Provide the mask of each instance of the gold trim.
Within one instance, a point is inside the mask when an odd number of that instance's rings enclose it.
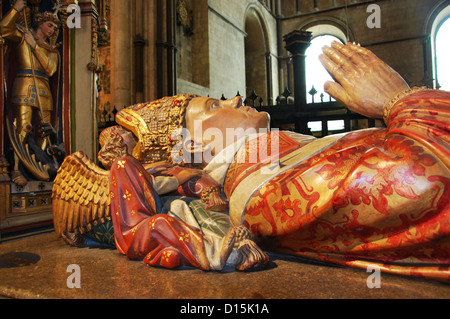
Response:
[[[132,153],[133,157],[146,164],[161,161],[173,162],[172,150],[182,139],[182,131],[185,118],[186,109],[189,103],[197,95],[182,94],[163,98],[152,102],[137,104],[121,111],[116,116],[116,122],[123,127],[131,132],[138,138],[138,142]]]
[[[116,122],[120,125],[132,132],[138,139],[138,142],[132,153],[133,157],[141,161],[143,161],[145,157],[146,145],[146,138],[144,138],[152,133],[148,129],[147,125],[140,115],[134,111],[130,109],[124,109],[116,115]]]
[[[50,212],[52,209],[52,192],[48,192],[41,194],[21,194],[11,195],[11,211],[8,217],[16,217],[34,214],[46,212]],[[14,206],[17,205],[17,207]]]
[[[387,103],[384,105],[383,110],[383,118],[385,123],[387,124],[389,119],[390,112],[393,106],[397,103],[402,99],[410,95],[427,90],[429,89],[425,87],[414,87],[407,90],[403,91],[399,93]]]

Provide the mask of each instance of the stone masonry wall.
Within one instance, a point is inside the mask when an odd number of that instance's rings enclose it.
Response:
[[[353,1],[323,0],[313,1],[283,1],[283,16],[280,29],[281,36],[295,29],[306,28],[316,24],[330,24],[338,27],[349,36],[349,40],[358,43],[372,51],[396,70],[412,85],[421,85],[428,84],[432,76],[431,65],[430,36],[427,32],[431,18],[439,4],[446,1],[426,0],[401,0]],[[380,7],[381,28],[369,28],[366,21],[373,12],[367,12],[368,6],[374,3]],[[315,9],[312,5],[315,1],[317,5]],[[287,54],[283,47],[283,54]]]
[[[276,56],[278,48],[277,43],[277,36],[276,19],[259,1],[253,0],[192,0],[192,4],[194,20],[194,33],[191,40],[186,39],[185,35],[178,29],[177,36],[180,40],[177,40],[178,45],[193,46],[189,48],[178,48],[184,54],[192,53],[191,57],[187,58],[191,63],[185,61],[178,64],[181,69],[178,73],[179,78],[178,85],[178,93],[194,93],[219,98],[223,95],[229,98],[234,97],[238,91],[244,96],[246,91],[246,81],[245,38],[247,34],[245,28],[246,13],[251,9],[258,12],[261,24],[266,36],[266,49]],[[278,92],[278,64],[275,60],[272,71],[274,91]]]

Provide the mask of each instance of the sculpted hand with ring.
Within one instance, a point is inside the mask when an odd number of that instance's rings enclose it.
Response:
[[[405,80],[395,71],[389,66],[368,50],[352,43],[345,45],[335,41],[329,46],[324,47],[323,53],[319,58],[326,69],[330,72],[337,82],[325,82],[325,91],[353,111],[371,118],[376,118],[381,119],[383,115],[383,106],[400,92],[407,90],[409,87]]]

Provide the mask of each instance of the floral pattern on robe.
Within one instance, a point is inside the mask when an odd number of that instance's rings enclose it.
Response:
[[[230,197],[230,216],[234,223],[242,223],[254,233],[267,239],[269,249],[327,262],[367,269],[368,265],[375,264],[387,272],[435,280],[450,281],[450,107],[450,93],[430,90],[408,96],[395,104],[391,111],[387,129],[371,129],[353,132],[331,141],[328,146],[306,157],[301,151],[317,142],[299,147],[297,153],[301,160],[283,168],[284,158],[292,157],[293,152],[280,156],[280,169],[264,179],[257,172],[265,166],[259,163],[252,166],[242,164],[242,159],[254,153],[259,144],[251,141],[237,153],[234,163],[230,165],[224,186]],[[234,192],[239,192],[242,210],[233,211]],[[241,196],[244,189],[251,189],[246,198]],[[268,144],[263,137],[261,144]]]

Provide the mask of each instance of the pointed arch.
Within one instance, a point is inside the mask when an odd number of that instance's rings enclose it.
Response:
[[[304,26],[305,31],[311,32],[312,34],[311,46],[306,50],[306,67],[305,74],[306,76],[307,102],[312,103],[314,99],[309,93],[310,89],[314,89],[318,92],[315,101],[316,103],[319,99],[320,94],[326,95],[323,89],[323,85],[327,80],[331,80],[331,77],[323,67],[318,58],[322,52],[321,49],[324,45],[330,45],[333,40],[345,43],[347,42],[348,35],[341,28],[337,27],[335,22],[332,24],[328,21],[323,20],[322,23],[312,23]],[[329,99],[328,95],[326,99]]]
[[[263,98],[265,102],[271,100],[272,90],[271,57],[270,52],[268,27],[263,15],[258,7],[254,5],[250,5],[247,9],[244,23],[246,35],[245,40],[245,58],[246,80],[246,96],[249,97],[254,89],[258,96]]]
[[[347,25],[346,21],[330,16],[325,16],[319,19],[313,18],[306,20],[298,26],[297,30],[303,30],[312,32],[312,36],[313,40],[316,36],[329,35],[335,36],[345,43],[349,41],[355,41],[355,37],[353,32],[351,28]]]
[[[440,88],[450,90],[450,83],[445,82],[450,80],[444,79],[444,75],[448,73],[449,66],[448,61],[448,57],[450,53],[450,47],[446,45],[450,36],[450,31],[448,31],[450,23],[450,5],[448,5],[448,1],[442,1],[435,6],[428,18],[426,24],[426,31],[430,38],[430,44],[431,58],[433,77],[433,86],[438,89]],[[445,32],[444,36],[441,35]]]

